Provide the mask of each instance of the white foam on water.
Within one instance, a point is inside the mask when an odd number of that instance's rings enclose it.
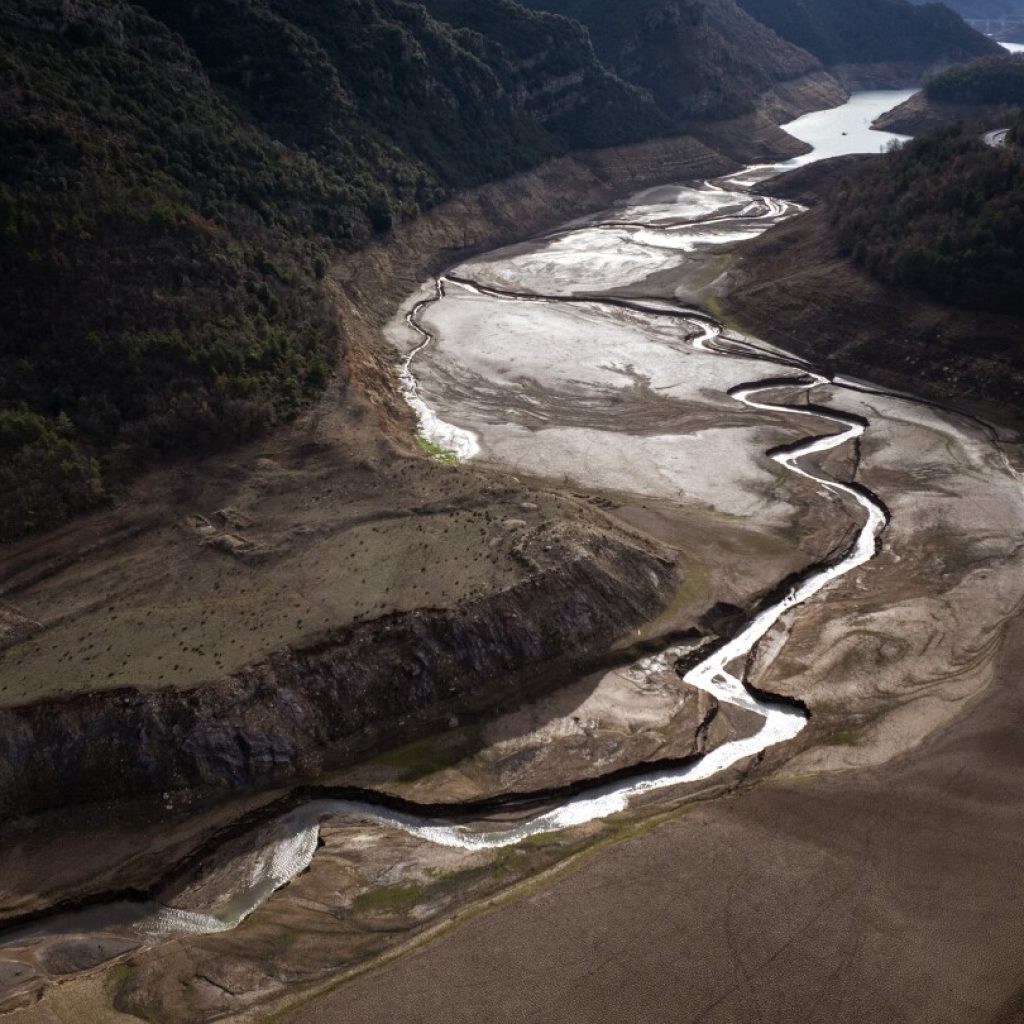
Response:
[[[294,833],[272,842],[249,861],[239,888],[221,911],[213,914],[170,906],[160,906],[153,916],[142,923],[138,930],[153,936],[184,934],[211,934],[233,930],[269,899],[271,895],[306,870],[312,862],[319,844],[319,825],[306,823]]]

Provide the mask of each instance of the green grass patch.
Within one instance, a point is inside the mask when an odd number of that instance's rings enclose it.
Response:
[[[642,628],[641,637],[646,638],[657,635],[660,631],[679,619],[684,608],[691,607],[694,613],[698,606],[706,604],[711,594],[710,579],[706,566],[695,561],[687,560],[683,565],[683,583],[670,602],[658,616]],[[639,638],[631,632],[617,641],[611,649],[618,652],[627,649]]]
[[[527,854],[523,851],[514,847],[499,850],[492,866],[492,872],[496,878],[501,879],[510,876],[518,876],[522,874],[527,864]]]
[[[452,767],[479,750],[479,738],[476,730],[466,729],[454,734],[448,734],[442,737],[428,737],[385,752],[376,758],[377,763],[400,770],[399,782],[412,782],[431,774]]]
[[[112,966],[106,973],[104,986],[111,999],[115,998],[122,991],[134,972],[134,968],[130,962],[122,961]]]
[[[739,321],[728,312],[719,297],[715,295],[706,295],[701,301],[706,311],[728,329],[740,333],[744,333]]]
[[[855,726],[838,730],[830,735],[827,741],[828,745],[833,745],[854,746],[858,744],[863,733],[863,727]]]
[[[709,574],[706,567],[701,563],[694,561],[687,561],[684,566],[684,582],[667,611],[675,612],[690,604],[699,604],[709,599],[711,591]]]
[[[705,268],[703,273],[698,276],[695,282],[695,287],[699,289],[707,288],[726,272],[734,260],[734,255],[729,253],[715,255]],[[709,301],[719,302],[713,296]]]
[[[413,907],[422,897],[422,891],[419,886],[411,885],[406,886],[397,885],[379,888],[360,895],[352,903],[352,913],[358,915],[400,913]]]
[[[432,458],[447,465],[459,465],[458,455],[453,451],[439,446],[422,435],[417,434],[415,438],[415,441],[420,450]]]

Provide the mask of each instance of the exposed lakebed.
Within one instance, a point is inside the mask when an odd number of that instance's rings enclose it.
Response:
[[[880,728],[881,740],[848,752],[851,765],[884,758],[916,741],[955,711],[955,704],[984,685],[984,652],[997,625],[1024,596],[1016,540],[1024,526],[1019,480],[987,430],[959,417],[852,382],[830,382],[785,354],[728,329],[688,305],[728,272],[728,249],[797,211],[787,203],[743,190],[743,174],[719,182],[659,188],[547,237],[469,261],[423,289],[391,327],[393,340],[410,354],[402,379],[429,442],[512,472],[596,492],[680,505],[696,517],[724,517],[764,534],[767,545],[795,542],[814,520],[840,523],[847,539],[829,558],[807,567],[721,642],[701,650],[696,641],[607,674],[569,707],[550,707],[493,729],[463,761],[417,781],[408,798],[423,805],[450,804],[449,811],[356,800],[321,800],[297,808],[261,831],[258,843],[240,841],[212,870],[153,905],[101,907],[41,924],[7,941],[11,982],[37,975],[47,943],[95,941],[100,960],[135,942],[230,929],[313,862],[320,833],[351,851],[391,844],[399,854],[359,898],[372,905],[374,891],[409,891],[437,873],[479,868],[481,852],[601,821],[642,795],[708,780],[797,737],[808,723],[802,707],[754,693],[744,683],[809,704],[847,702]],[[556,787],[543,762],[558,745],[593,754],[579,791],[536,812],[516,805],[479,818],[449,799],[453,772],[495,780],[517,792]],[[713,706],[737,709],[728,727],[683,748],[666,749],[674,723],[689,704],[688,731],[695,737]],[[843,110],[818,117],[834,133],[821,155],[860,144]],[[856,118],[869,120],[903,96],[874,94],[869,104],[855,96]],[[661,756],[675,762],[607,782],[602,777],[637,761],[655,763]],[[798,753],[806,768],[830,766],[810,743]],[[886,700],[904,715],[898,728],[878,710]],[[957,498],[968,489],[984,523]],[[875,558],[892,510],[884,551]],[[616,739],[602,752],[602,733]]]

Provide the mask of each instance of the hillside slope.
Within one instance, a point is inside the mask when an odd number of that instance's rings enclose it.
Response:
[[[529,0],[532,6],[555,11],[578,20],[588,28],[598,56],[621,75],[648,88],[661,107],[677,119],[726,117],[749,111],[769,88],[822,68],[817,59],[786,42],[745,13],[731,0],[643,0],[625,5],[604,0]]]
[[[1014,145],[1001,149],[985,146],[974,133],[955,127],[916,139],[897,151],[878,157],[846,158],[812,165],[775,180],[772,191],[816,207],[740,249],[723,305],[742,327],[814,360],[829,371],[850,374],[948,403],[962,404],[1002,424],[1019,427],[1024,406],[1024,367],[1022,281],[1024,222],[1024,157]]]
[[[906,135],[916,135],[964,121],[970,122],[977,135],[985,130],[1005,127],[1016,120],[1019,108],[1024,102],[1024,57],[1004,53],[953,66],[926,80],[924,89],[877,119],[874,127]]]
[[[1020,18],[1024,17],[1024,0],[948,0],[946,5],[966,19],[991,20],[998,20]],[[911,0],[915,3],[929,2],[929,0]]]
[[[839,251],[882,282],[926,294],[936,300],[970,308],[1024,315],[1024,160],[1018,146],[992,147],[958,125],[914,140],[899,149],[859,168],[827,194],[830,222]]]
[[[920,62],[927,65],[940,65],[1000,51],[998,45],[966,25],[957,14],[938,2],[915,6],[903,0],[739,0],[742,7],[757,20],[769,26],[785,39],[811,53],[826,65],[904,61]]]
[[[548,33],[547,58],[541,64],[518,61],[504,46],[433,20],[420,5],[399,0],[352,0],[327,6],[308,0],[247,0],[187,6],[160,0],[133,7],[121,0],[93,0],[53,7],[2,0],[0,10],[0,223],[5,300],[0,307],[0,485],[7,498],[0,510],[0,539],[56,522],[103,499],[117,483],[151,460],[237,441],[293,414],[326,385],[338,340],[322,282],[330,259],[462,188],[508,175],[574,146],[629,142],[664,132],[669,122],[642,93],[599,66],[582,32],[561,23]],[[506,3],[507,33],[533,33],[546,19]],[[599,96],[602,116],[587,115]]]
[[[976,105],[1007,104],[1014,105],[1024,105],[1024,57],[1004,53],[980,59],[950,68],[926,81],[924,92],[929,99],[937,102]]]

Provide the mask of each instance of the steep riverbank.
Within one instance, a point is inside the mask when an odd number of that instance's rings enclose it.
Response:
[[[312,777],[464,715],[529,694],[575,674],[614,639],[651,619],[678,589],[679,579],[670,560],[607,531],[593,530],[587,538],[569,537],[556,527],[538,531],[525,527],[519,531],[516,556],[534,567],[523,582],[447,610],[424,609],[378,619],[321,637],[315,643],[290,647],[219,682],[186,691],[106,691],[71,700],[0,710],[0,814],[7,818],[95,800],[183,792],[200,804],[212,794],[274,787],[297,777]]]

